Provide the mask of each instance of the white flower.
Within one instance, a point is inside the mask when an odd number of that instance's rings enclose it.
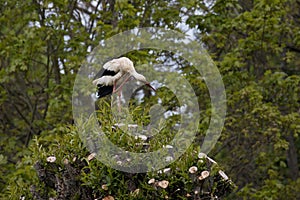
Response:
[[[144,141],[145,141],[149,138],[147,136],[143,135],[138,135],[134,137],[136,138],[134,139],[140,139]]]
[[[88,158],[88,162],[89,161],[95,158],[96,154],[97,153],[92,153],[88,156],[87,160]]]
[[[227,175],[221,170],[219,170],[218,174],[219,172],[220,176],[225,180],[228,180],[229,179]]]
[[[158,184],[158,186],[164,189],[168,187],[169,182],[165,180],[161,181],[159,181]]]
[[[107,184],[105,184],[100,187],[104,190],[108,190],[108,188]]]
[[[56,161],[56,157],[54,156],[51,156],[47,157],[46,161],[47,159],[47,163],[48,162],[52,163]]]
[[[196,173],[198,169],[197,168],[196,166],[193,166],[189,168],[189,172],[192,174]]]
[[[199,180],[202,180],[208,177],[210,173],[208,172],[210,171],[202,171],[201,174],[201,176],[199,176]]]
[[[138,128],[138,125],[136,124],[128,124],[128,128]]]
[[[110,196],[107,196],[102,199],[103,200],[114,200],[114,197]]]
[[[63,161],[65,165],[69,164],[69,160],[68,159],[64,159],[64,161]]]
[[[153,178],[149,180],[148,183],[148,184],[152,184],[155,183],[155,179]]]
[[[138,189],[134,190],[136,191],[131,192],[131,195],[135,197],[137,197],[140,191],[139,187]]]
[[[162,170],[159,170],[158,172],[159,174],[166,173],[170,172],[171,170],[171,168],[166,168]]]
[[[204,153],[200,152],[198,155],[198,158],[203,159],[201,158],[206,158],[208,156]]]
[[[165,156],[165,161],[168,162],[170,162],[174,160],[175,159],[171,156],[167,156],[166,158]]]
[[[122,160],[121,162],[120,160],[116,162],[118,166],[119,165],[122,165]]]

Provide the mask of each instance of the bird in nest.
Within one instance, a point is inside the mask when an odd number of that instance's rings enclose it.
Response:
[[[128,58],[126,57],[119,57],[121,58],[114,59],[105,63],[103,66],[103,68],[99,71],[95,77],[100,77],[94,80],[93,79],[93,84],[97,86],[97,97],[100,98],[104,97],[113,93],[119,92],[118,93],[120,97],[122,90],[122,88],[125,83],[129,81],[129,79],[133,77],[135,79],[143,83],[154,91],[156,91],[155,88],[150,85],[150,84],[143,75],[136,72],[133,62]]]

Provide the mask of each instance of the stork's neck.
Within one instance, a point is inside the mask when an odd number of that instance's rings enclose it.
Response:
[[[135,77],[140,75],[141,74],[137,73],[134,69],[130,71],[130,74]]]
[[[134,70],[131,74],[135,79],[144,83],[146,83],[147,82],[145,77],[144,76],[140,74],[135,71]]]

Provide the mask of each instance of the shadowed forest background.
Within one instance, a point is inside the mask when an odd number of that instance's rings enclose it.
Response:
[[[210,119],[210,99],[205,83],[190,64],[170,53],[151,50],[134,51],[126,55],[136,63],[143,64],[161,62],[168,64],[172,60],[176,70],[181,71],[192,86],[198,97],[198,102],[202,111],[196,142],[179,161],[171,166],[173,170],[171,175],[137,174],[125,174],[105,166],[94,159],[87,158],[91,153],[83,146],[73,122],[72,113],[72,94],[75,77],[81,65],[91,51],[102,41],[118,33],[138,27],[155,27],[168,29],[190,34],[198,41],[203,44],[219,69],[225,86],[227,99],[227,114],[222,134],[213,150],[207,155],[216,161],[236,186],[229,194],[224,195],[224,199],[300,199],[299,155],[300,149],[300,0],[188,0],[157,1],[149,0],[101,0],[97,1],[61,0],[22,0],[0,0],[0,105],[0,196],[4,199],[101,199],[107,197],[121,199],[202,199],[193,191],[198,190],[188,174],[188,168],[199,162],[192,158],[197,157],[199,141],[202,141]],[[155,177],[170,181],[166,190],[149,186],[148,179]],[[160,90],[161,95],[165,96],[170,110],[175,109],[176,103],[167,90]],[[154,101],[153,97],[142,87],[149,103]],[[56,156],[55,163],[45,161],[50,156]],[[106,117],[108,111],[104,109],[100,115]],[[140,110],[133,111],[138,118]],[[172,120],[169,125],[171,130]]]

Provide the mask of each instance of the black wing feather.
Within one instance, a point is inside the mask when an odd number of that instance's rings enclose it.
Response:
[[[99,78],[103,76],[113,76],[117,74],[117,72],[111,71],[103,68],[95,75],[94,80]]]
[[[113,90],[113,86],[106,86],[98,84],[97,87],[97,97],[100,98],[104,97],[108,95],[112,94]],[[99,78],[103,76],[112,76],[116,75],[116,72],[112,71],[102,68],[96,75],[94,78],[94,80]]]

